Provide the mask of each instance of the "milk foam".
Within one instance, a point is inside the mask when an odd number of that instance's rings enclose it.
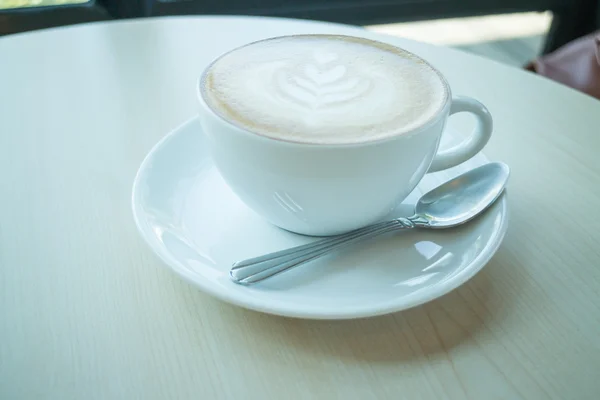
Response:
[[[235,50],[219,58],[209,69],[202,82],[202,95],[209,106],[218,114],[232,123],[248,130],[273,138],[299,142],[333,144],[356,143],[380,139],[410,131],[430,120],[444,106],[448,93],[447,87],[436,71],[417,57],[386,44],[342,36],[316,35],[299,35],[257,42]]]

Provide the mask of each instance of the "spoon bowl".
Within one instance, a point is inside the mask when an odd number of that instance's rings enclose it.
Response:
[[[502,163],[490,163],[469,171],[435,188],[420,198],[415,208],[415,214],[426,219],[428,228],[448,228],[463,224],[469,221],[480,214],[487,208],[492,205],[503,192],[510,173],[509,167]]]

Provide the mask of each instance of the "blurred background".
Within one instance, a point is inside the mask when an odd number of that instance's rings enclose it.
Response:
[[[0,36],[46,28],[96,21],[170,15],[258,15],[288,17],[338,22],[363,26],[374,31],[458,48],[511,65],[520,66],[541,55],[550,53],[565,44],[599,28],[600,16],[600,0],[90,0],[0,0]]]

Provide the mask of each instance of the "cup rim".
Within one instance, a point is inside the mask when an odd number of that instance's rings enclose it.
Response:
[[[297,146],[331,148],[356,147],[361,147],[389,142],[404,136],[411,136],[426,130],[431,126],[438,122],[440,117],[449,109],[451,103],[452,95],[451,87],[443,74],[437,68],[417,54],[393,44],[365,37],[339,34],[315,33],[292,34],[273,36],[252,41],[230,49],[224,52],[210,62],[204,69],[196,82],[196,93],[201,104],[215,117],[220,121],[238,131],[251,136],[260,140],[264,140],[268,142]],[[419,125],[408,131],[389,135],[381,138],[368,140],[361,142],[331,143],[322,143],[306,141],[301,141],[275,137],[264,134],[245,127],[227,119],[210,106],[203,93],[202,86],[206,76],[214,64],[224,57],[233,52],[246,47],[259,43],[279,39],[292,38],[295,37],[332,37],[352,39],[357,39],[363,41],[371,42],[377,45],[395,48],[407,53],[429,67],[438,77],[442,83],[445,89],[445,98],[438,110],[428,119]]]

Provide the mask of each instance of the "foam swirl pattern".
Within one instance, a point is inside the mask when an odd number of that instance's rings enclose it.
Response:
[[[371,141],[411,131],[433,118],[444,105],[448,95],[447,86],[437,72],[419,58],[393,46],[364,39],[324,35],[298,35],[257,42],[227,53],[212,64],[201,83],[201,93],[208,105],[223,118],[240,127],[271,138],[296,142],[324,144],[347,144]]]

